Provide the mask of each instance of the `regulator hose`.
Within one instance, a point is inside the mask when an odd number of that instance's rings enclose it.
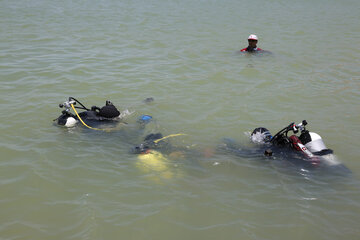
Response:
[[[82,109],[84,109],[88,111],[91,109],[86,108],[80,101],[72,97],[69,97],[69,101],[73,100],[83,107]],[[74,107],[77,108],[79,107]],[[81,109],[80,107],[79,109]]]
[[[185,135],[187,134],[180,133],[178,134],[172,134],[156,140],[155,139],[154,143],[157,143],[163,140],[168,138],[173,137]]]
[[[87,125],[81,118],[75,108],[73,104],[71,104],[71,106],[76,115],[80,121],[83,125],[90,129],[104,131],[109,131],[108,129],[104,129],[94,128],[90,126]],[[76,101],[78,100],[74,99],[72,99]],[[83,106],[80,102],[79,104]]]

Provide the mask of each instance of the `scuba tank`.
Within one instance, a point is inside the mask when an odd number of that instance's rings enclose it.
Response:
[[[77,120],[75,115],[70,112],[71,106],[76,104],[75,100],[72,100],[70,97],[69,100],[63,103],[64,104],[59,104],[60,109],[61,108],[65,108],[66,109],[62,111],[62,115],[61,115],[56,119],[54,121],[58,120],[57,121],[58,125],[61,125],[67,127],[73,127],[77,124],[78,120]]]
[[[257,128],[252,132],[251,137],[252,142],[264,144],[268,149],[264,148],[265,152],[264,153],[265,156],[272,156],[274,150],[274,154],[286,154],[286,152],[281,149],[286,149],[292,152],[304,156],[299,158],[295,157],[294,158],[285,155],[286,159],[297,162],[304,166],[309,166],[313,167],[324,166],[338,169],[347,173],[351,173],[351,171],[339,161],[333,151],[333,150],[327,148],[321,136],[315,132],[311,132],[306,129],[307,121],[303,120],[300,124],[296,124],[293,122],[278,132],[273,137],[265,127]],[[289,131],[294,134],[288,136]],[[300,136],[295,135],[300,131]],[[266,146],[272,146],[269,148]]]
[[[299,138],[302,143],[306,146],[309,151],[316,155],[324,155],[333,153],[333,150],[327,148],[322,139],[320,135],[314,132],[310,132],[307,130],[306,130],[302,132]]]
[[[282,148],[287,148],[291,149],[295,151],[302,152],[306,157],[315,161],[316,163],[318,160],[318,156],[323,156],[332,154],[334,152],[332,150],[327,148],[319,134],[306,130],[307,121],[303,120],[300,124],[291,123],[286,127],[282,129],[277,133],[273,137],[269,130],[263,127],[255,128],[251,135],[252,142],[257,143],[271,143],[271,145]],[[293,132],[294,134],[288,137],[288,132]],[[295,135],[299,132],[299,129],[301,133],[299,137]]]

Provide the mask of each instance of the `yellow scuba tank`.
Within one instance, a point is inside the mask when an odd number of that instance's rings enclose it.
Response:
[[[150,180],[159,183],[163,183],[163,179],[170,179],[179,177],[183,176],[181,172],[175,165],[171,164],[171,161],[161,153],[155,150],[150,150],[146,153],[138,155],[137,167],[144,172],[149,174],[145,177]]]
[[[149,152],[137,155],[139,160],[137,165],[142,169],[146,171],[165,171],[168,167],[168,159],[161,153],[157,151],[153,150],[149,150]]]
[[[182,176],[182,172],[174,162],[174,158],[184,158],[183,154],[179,152],[175,152],[168,155],[171,160],[170,160],[160,152],[150,148],[151,144],[149,146],[145,144],[152,140],[152,145],[158,145],[162,141],[168,138],[172,137],[186,135],[184,134],[172,134],[164,137],[160,134],[150,134],[144,139],[145,143],[135,147],[135,153],[141,153],[137,155],[138,160],[136,164],[138,168],[145,172],[149,174],[146,177],[154,181],[159,182],[164,179],[168,179]]]

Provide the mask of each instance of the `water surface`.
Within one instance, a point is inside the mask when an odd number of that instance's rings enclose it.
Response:
[[[0,125],[1,133],[0,190],[1,194],[0,239],[222,239],[359,239],[360,201],[358,147],[360,107],[359,62],[360,57],[359,2],[354,0],[338,1],[236,1],[232,0],[174,1],[155,0],[151,1],[65,1],[31,0],[9,1],[1,0],[0,5]],[[250,159],[214,151],[225,136],[247,145],[248,139],[244,133],[263,125],[274,133],[293,121],[299,122],[304,119],[309,122],[309,129],[321,134],[327,145],[352,172],[349,176],[321,170],[307,171],[283,161]],[[112,132],[96,132],[80,127],[69,130],[55,126],[52,121],[61,114],[58,105],[70,96],[77,98],[88,106],[102,106],[108,98],[122,111],[126,109],[134,113],[127,118],[129,125]],[[147,171],[139,166],[137,156],[128,152],[145,134],[158,131],[164,134],[183,133],[188,135],[169,139],[174,145],[191,148],[184,158],[168,159],[165,172]],[[247,36],[254,33],[259,37],[259,47],[272,51],[271,55],[258,56],[237,54],[238,50],[246,47]],[[142,114],[150,114],[156,119],[143,130],[137,129],[136,118]],[[156,100],[149,105],[142,102],[148,96]]]

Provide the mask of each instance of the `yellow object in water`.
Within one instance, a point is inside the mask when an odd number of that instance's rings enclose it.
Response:
[[[147,178],[155,182],[161,183],[163,179],[170,179],[179,175],[174,167],[170,162],[163,154],[159,152],[154,150],[151,150],[147,153],[138,155],[138,161],[136,165],[140,169],[144,172],[148,173]]]
[[[149,153],[141,154],[138,155],[139,163],[138,161],[138,166],[145,170],[149,171],[165,171],[168,167],[168,160],[163,154],[159,152],[151,149]]]

